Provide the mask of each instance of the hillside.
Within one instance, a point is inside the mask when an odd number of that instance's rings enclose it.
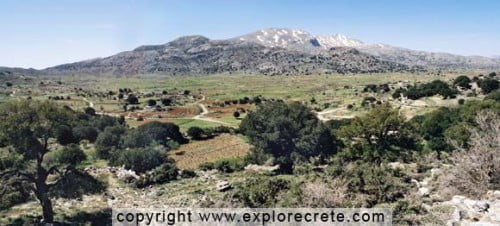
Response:
[[[142,46],[130,51],[124,52],[108,57],[61,65],[43,70],[47,74],[105,74],[120,75],[143,74],[151,73],[177,75],[182,74],[244,73],[253,74],[282,75],[319,73],[359,73],[409,71],[416,70],[405,65],[380,60],[372,56],[347,47],[336,47],[317,53],[306,52],[262,45],[254,42],[248,42],[236,40],[210,40],[202,36],[185,36],[163,45]]]
[[[338,34],[332,35],[313,35],[303,30],[276,28],[270,28],[258,31],[234,38],[238,40],[253,42],[272,47],[277,46],[284,48],[311,53],[316,53],[328,50],[333,47],[350,47],[358,49],[360,51],[374,56],[380,60],[395,62],[412,66],[422,66],[431,69],[500,69],[500,60],[481,56],[464,56],[445,53],[440,53],[420,51],[403,48],[385,44],[375,44],[365,43],[359,40],[343,35]]]

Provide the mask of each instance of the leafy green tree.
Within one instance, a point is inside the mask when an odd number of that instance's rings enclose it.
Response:
[[[44,102],[23,100],[10,102],[3,104],[0,108],[0,135],[7,145],[11,146],[20,157],[17,167],[13,167],[0,171],[0,179],[12,178],[29,184],[29,188],[32,190],[42,206],[43,217],[43,221],[47,223],[52,223],[54,214],[51,201],[49,197],[49,191],[61,181],[81,158],[80,157],[72,158],[72,161],[61,164],[49,164],[45,158],[46,154],[53,151],[52,146],[49,141],[51,138],[55,138],[57,127],[69,125],[73,119],[72,113],[66,109],[62,108],[51,102]],[[49,174],[58,176],[54,182],[50,183],[48,181]]]
[[[63,125],[61,126],[59,126],[56,131],[56,138],[59,143],[63,145],[66,145],[72,143],[77,143],[78,141],[78,140],[73,134],[72,130],[69,126]]]
[[[159,143],[164,145],[166,143],[167,139],[171,139],[181,144],[187,143],[187,141],[180,132],[180,128],[176,125],[172,123],[164,123],[156,121],[152,121],[144,124],[138,127],[137,130],[141,133],[149,136],[155,141]]]
[[[147,101],[147,105],[150,106],[156,106],[157,103],[156,100],[152,99],[150,99]]]
[[[95,146],[97,154],[97,157],[105,159],[108,159],[113,151],[120,147],[122,135],[126,133],[126,128],[122,126],[115,126],[113,127],[108,127],[103,131],[105,132],[100,133],[95,142]]]
[[[148,146],[154,142],[154,140],[149,134],[145,134],[140,131],[137,129],[132,129],[134,130],[129,130],[122,138],[123,146],[129,148],[143,148]]]
[[[314,156],[319,156],[321,159],[336,152],[335,140],[328,130],[317,118],[309,108],[298,102],[289,103],[279,102],[266,102],[258,106],[257,110],[248,114],[242,122],[240,126],[240,131],[247,136],[254,147],[250,158],[257,162],[263,160],[259,155],[269,155],[275,158],[275,162],[279,164],[281,169],[286,172],[291,172],[294,161],[305,161]]]
[[[498,89],[499,87],[499,81],[494,79],[487,78],[478,81],[478,86],[483,90],[481,91],[485,94],[488,94]]]
[[[92,143],[95,141],[99,133],[99,132],[96,128],[89,126],[78,126],[73,128],[73,133],[75,137],[79,140],[87,140]]]
[[[86,155],[83,151],[78,145],[74,144],[69,144],[61,149],[54,152],[55,157],[57,162],[67,164],[70,166],[74,166],[83,161],[86,160]]]
[[[165,152],[154,148],[150,146],[143,148],[135,148],[124,150],[119,153],[117,158],[111,163],[114,165],[123,165],[126,169],[130,169],[140,174],[152,169],[158,166],[167,161],[166,154]]]
[[[84,110],[84,111],[87,115],[94,116],[96,115],[96,112],[94,108],[90,107],[86,107]]]
[[[461,75],[454,79],[453,84],[453,85],[461,87],[465,89],[470,89],[471,87],[470,83],[472,82],[470,78],[464,75]]]
[[[199,127],[190,127],[187,131],[187,133],[192,139],[197,140],[201,140],[203,138],[204,134],[204,130]]]
[[[408,127],[405,123],[405,117],[398,113],[397,109],[392,108],[390,104],[378,105],[364,116],[354,118],[348,125],[341,128],[338,134],[348,147],[344,154],[351,159],[363,159],[371,161],[379,162],[385,159],[396,159],[407,150],[417,149],[416,140],[411,134]]]
[[[500,100],[500,90],[496,90],[496,91],[489,93],[485,98],[485,100],[493,100],[499,102]]]

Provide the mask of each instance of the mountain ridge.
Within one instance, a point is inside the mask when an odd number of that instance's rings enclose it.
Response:
[[[324,35],[313,35],[301,29],[273,28],[268,28],[231,38],[219,40],[213,40],[200,35],[183,36],[166,43],[157,45],[141,45],[129,51],[121,52],[111,56],[98,58],[58,65],[40,70],[17,68],[0,67],[0,71],[17,73],[61,75],[71,74],[120,75],[149,74],[151,73],[177,75],[188,74],[238,73],[281,75],[324,73],[367,73],[390,72],[409,72],[429,70],[454,69],[500,69],[500,59],[496,59],[479,56],[463,56],[446,53],[438,53],[414,50],[383,44],[372,44],[340,34]]]

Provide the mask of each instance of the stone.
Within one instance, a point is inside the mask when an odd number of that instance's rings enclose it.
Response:
[[[216,185],[216,190],[219,191],[225,191],[227,190],[232,186],[228,183],[230,182],[224,181],[219,181]]]
[[[420,187],[418,191],[421,196],[428,196],[430,192],[430,191],[429,189],[425,187]]]

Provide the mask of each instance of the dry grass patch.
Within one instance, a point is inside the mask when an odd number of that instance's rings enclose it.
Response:
[[[212,139],[201,141],[193,141],[189,144],[183,145],[178,149],[170,152],[170,157],[174,159],[177,166],[181,169],[196,169],[200,164],[208,162],[213,162],[219,159],[245,156],[249,152],[250,145],[239,137],[234,135],[224,134]]]

